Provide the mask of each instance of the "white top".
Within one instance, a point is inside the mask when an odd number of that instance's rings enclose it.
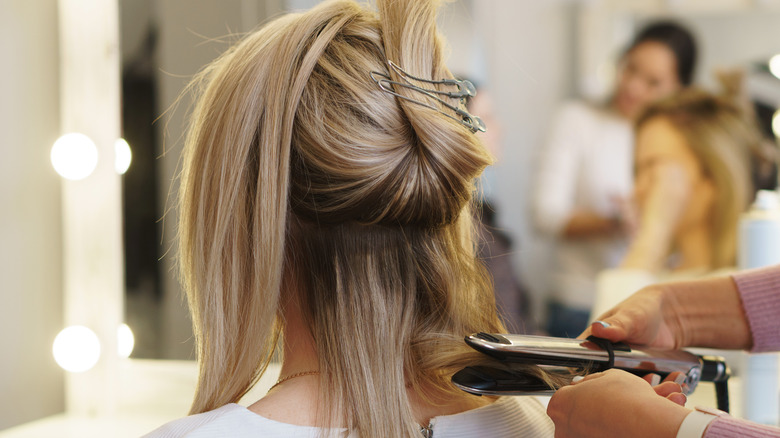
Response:
[[[487,437],[496,438],[507,437],[553,437],[554,427],[540,402],[532,397],[502,397],[493,404],[457,414],[436,417],[431,420],[433,438]],[[316,438],[321,429],[278,422],[262,417],[237,404],[229,404],[215,410],[179,419],[169,423],[144,436],[144,438],[176,438],[180,437],[193,438],[222,437],[243,438]]]
[[[534,200],[534,214],[537,227],[548,234],[558,236],[567,223],[572,212],[579,209],[592,211],[607,217],[618,217],[619,209],[614,198],[627,198],[631,195],[633,183],[633,132],[629,122],[608,111],[580,102],[569,102],[562,107],[554,122],[548,144],[541,154]],[[612,237],[596,237],[577,239],[560,239],[556,249],[556,258],[551,279],[551,296],[567,306],[587,310],[592,306],[595,292],[595,279],[598,272],[619,263],[627,248],[627,239]]]

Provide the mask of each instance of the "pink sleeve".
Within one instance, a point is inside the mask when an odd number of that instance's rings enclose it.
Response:
[[[780,351],[780,265],[770,267],[750,270],[733,275],[734,280],[739,290],[752,334],[754,343],[752,352]]]
[[[780,428],[752,423],[748,421],[729,416],[721,416],[712,421],[708,427],[703,437],[704,438],[780,438]]]

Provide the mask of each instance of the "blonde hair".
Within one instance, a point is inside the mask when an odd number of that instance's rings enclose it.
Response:
[[[711,268],[715,269],[734,266],[736,259],[737,236],[739,216],[749,206],[754,194],[750,171],[752,153],[761,149],[762,139],[754,119],[738,99],[738,85],[734,82],[742,77],[723,78],[725,92],[722,97],[702,90],[693,88],[684,90],[677,95],[650,105],[637,121],[637,129],[651,119],[661,117],[670,122],[685,139],[688,146],[700,162],[705,175],[715,186],[716,196],[711,217],[710,231],[713,248]]]
[[[466,396],[453,388],[448,377],[461,367],[481,360],[462,343],[463,335],[477,331],[502,332],[489,279],[476,257],[469,211],[474,179],[491,160],[477,138],[464,126],[437,111],[384,93],[370,78],[370,71],[380,71],[400,80],[386,62],[392,60],[414,76],[433,79],[453,77],[443,63],[442,44],[435,28],[436,1],[378,0],[379,15],[350,1],[327,1],[305,13],[282,16],[236,44],[200,73],[193,86],[200,92],[186,141],[180,200],[180,270],[190,306],[198,346],[199,378],[191,413],[200,413],[240,399],[265,371],[283,327],[282,294],[297,293],[305,319],[316,342],[320,368],[321,402],[328,425],[345,424],[360,436],[401,436],[419,433],[407,400],[406,385],[426,395]],[[427,97],[401,86],[395,91],[419,101]]]

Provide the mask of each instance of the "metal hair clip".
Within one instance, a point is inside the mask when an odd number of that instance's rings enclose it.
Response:
[[[465,98],[476,96],[476,90],[473,84],[467,80],[446,79],[438,80],[423,79],[409,74],[392,61],[388,61],[389,66],[398,73],[405,82],[394,81],[389,75],[375,71],[370,72],[371,79],[383,90],[395,96],[409,101],[435,110],[457,121],[473,131],[486,132],[486,126],[480,118],[471,114],[464,109],[453,105],[437,95],[441,95],[458,99],[465,105]],[[459,118],[450,115],[434,105],[399,94],[392,87],[398,86],[413,90],[428,96],[453,111]],[[413,84],[411,80],[429,84],[451,86],[457,89],[453,91],[443,91],[433,88],[426,88]]]
[[[437,80],[432,80],[416,77],[406,72],[392,61],[388,61],[390,67],[397,71],[406,82],[411,84],[410,79],[420,82],[424,82],[432,84],[442,84],[457,87],[457,91],[446,92],[433,89],[434,90],[424,89],[433,93],[446,95],[455,98],[463,98],[476,96],[476,89],[470,81],[466,80],[447,79]]]

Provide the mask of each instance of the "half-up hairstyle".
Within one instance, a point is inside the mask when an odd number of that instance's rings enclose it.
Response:
[[[436,0],[378,0],[379,15],[350,1],[326,1],[306,13],[283,16],[242,40],[201,72],[192,86],[199,94],[186,141],[180,200],[180,266],[196,333],[200,373],[192,414],[206,411],[240,399],[263,373],[275,349],[283,324],[281,304],[285,294],[296,294],[318,351],[324,425],[345,425],[359,436],[406,436],[419,433],[407,400],[407,386],[429,399],[465,397],[449,384],[450,374],[476,360],[462,341],[464,335],[478,331],[502,332],[489,279],[476,257],[469,212],[474,180],[491,159],[470,129],[434,109],[401,99],[379,88],[369,75],[374,70],[400,80],[387,63],[392,60],[410,74],[427,79],[452,78],[443,61],[442,44],[435,28]],[[399,87],[394,91],[430,105],[425,96]]]

